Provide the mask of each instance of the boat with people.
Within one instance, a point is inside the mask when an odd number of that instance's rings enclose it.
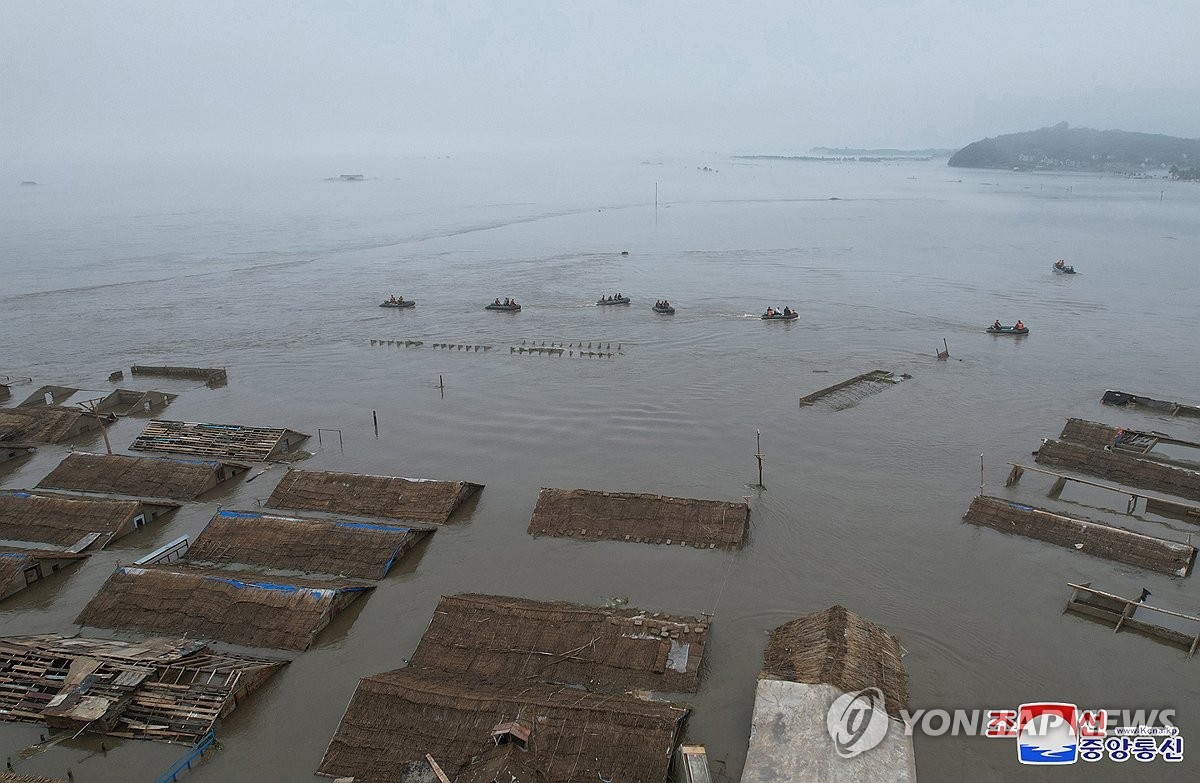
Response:
[[[1076,274],[1073,265],[1066,265],[1064,260],[1060,259],[1052,265],[1053,271],[1057,274],[1068,274],[1072,275]]]
[[[775,321],[790,321],[798,319],[798,312],[791,308],[785,306],[782,310],[772,307],[768,307],[766,312],[760,316],[760,320]]]
[[[399,296],[391,295],[389,299],[383,302],[379,305],[380,307],[395,308],[408,308],[415,307],[416,302],[412,300],[405,300],[403,296]]]
[[[986,331],[993,334],[1018,335],[1025,335],[1029,333],[1029,329],[1025,326],[1021,320],[1018,320],[1015,325],[1011,326],[1002,325],[997,319]]]
[[[631,304],[631,299],[618,293],[614,296],[602,296],[596,303],[597,306],[626,305]]]
[[[520,311],[522,307],[515,300],[507,297],[502,301],[497,297],[494,302],[485,306],[486,310],[513,312]]]
[[[675,307],[671,306],[668,300],[658,300],[652,308],[653,311],[660,314],[675,314]]]

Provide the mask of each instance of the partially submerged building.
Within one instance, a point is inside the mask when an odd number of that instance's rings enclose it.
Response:
[[[48,405],[59,405],[67,400],[79,391],[79,388],[52,385],[45,385],[33,392],[19,404],[19,407],[26,407]]]
[[[0,720],[38,722],[74,733],[82,730],[123,737],[193,744],[286,662],[216,651],[200,640],[154,638],[135,642],[47,634],[0,638],[0,669],[4,677],[4,687],[0,689]]]
[[[361,679],[317,772],[328,777],[351,776],[356,783],[437,782],[426,756],[433,758],[450,780],[492,783],[497,780],[566,783],[573,781],[635,781],[642,783],[665,781],[685,710],[671,704],[618,695],[605,695],[529,680],[499,682],[477,677],[407,667]]]
[[[1109,449],[1099,449],[1061,440],[1048,439],[1043,442],[1037,454],[1036,461],[1040,464],[1077,471],[1130,486],[1164,492],[1192,500],[1200,500],[1200,471],[1163,463]]]
[[[95,409],[99,412],[109,413],[121,417],[137,414],[147,414],[164,407],[174,400],[179,395],[153,390],[144,391],[124,389],[116,389],[110,393],[97,403]]]
[[[175,366],[158,366],[132,365],[130,374],[157,377],[162,377],[180,379],[201,380],[211,387],[223,386],[228,383],[227,372],[224,368],[214,368]]]
[[[285,570],[321,573],[382,580],[393,564],[433,529],[335,519],[298,518],[264,513],[221,510],[215,515],[187,553],[187,560],[226,564],[244,564]]]
[[[1200,406],[1188,405],[1176,402],[1165,401],[1139,395],[1113,390],[1106,390],[1102,397],[1102,403],[1118,406],[1135,406],[1142,407],[1173,416],[1179,416],[1200,417]]]
[[[285,459],[309,436],[289,429],[161,420],[151,420],[131,446],[131,450],[187,455],[250,462],[260,462]]]
[[[28,407],[8,408],[0,409],[0,444],[20,444],[61,443],[82,435],[99,432],[101,428],[116,419],[108,414],[93,414],[79,408],[62,407],[54,405],[34,405]]]
[[[33,447],[9,445],[0,444],[0,464],[32,455],[37,450]]]
[[[838,605],[785,623],[773,631],[764,654],[764,668],[758,679],[748,752],[741,779],[742,783],[912,783],[916,777],[911,737],[907,737],[900,711],[907,708],[907,685],[899,642],[883,629]],[[844,736],[831,736],[830,726],[838,727],[845,716],[841,710],[830,711],[840,697],[847,706],[857,697],[859,710]],[[852,747],[865,739],[879,742],[868,750]],[[847,758],[856,748],[860,753]]]
[[[155,633],[182,634],[248,646],[302,651],[308,648],[335,615],[375,585],[357,580],[266,576],[260,573],[214,569],[183,563],[138,567],[118,567],[77,618],[77,623],[94,627]]]
[[[160,457],[144,457],[115,454],[96,454],[76,452],[69,455],[47,476],[38,484],[38,488],[185,500],[192,500],[249,470],[246,464],[213,460],[190,460]]]
[[[1187,576],[1193,564],[1197,550],[1192,545],[1151,536],[1077,516],[1052,511],[981,494],[975,498],[964,517],[965,521],[1004,532],[1033,538],[1101,558],[1176,576]]]
[[[111,542],[153,521],[162,515],[177,508],[180,504],[167,501],[122,500],[33,493],[16,490],[0,490],[0,539],[41,542],[80,551],[90,548],[101,549]]]
[[[1113,626],[1115,632],[1129,630],[1186,649],[1190,658],[1200,649],[1200,617],[1146,603],[1151,593],[1144,589],[1138,598],[1124,597],[1096,589],[1089,582],[1083,584],[1067,583],[1073,589],[1064,611],[1076,613]]]
[[[1064,428],[1059,439],[1093,448],[1108,449],[1160,461],[1170,461],[1175,458],[1154,449],[1162,446],[1175,447],[1192,460],[1200,459],[1200,443],[1172,437],[1164,433],[1113,426],[1071,417]]]
[[[29,585],[80,561],[87,558],[88,554],[42,549],[30,549],[0,546],[0,601],[21,590]]]
[[[740,549],[748,530],[750,509],[747,503],[690,499],[647,494],[542,488],[528,528],[528,534],[579,538],[586,540],[608,540],[687,545],[696,547],[730,550]]]
[[[710,617],[679,617],[627,608],[592,607],[564,602],[543,602],[520,598],[474,594],[443,596],[410,662],[411,666],[477,675],[492,681],[525,681],[532,679],[566,684],[603,692],[624,692],[634,688],[662,692],[696,692]]]
[[[474,493],[482,489],[482,485],[461,481],[443,481],[363,474],[298,470],[289,469],[266,503],[269,507],[325,512],[339,514],[444,524],[461,504]]]

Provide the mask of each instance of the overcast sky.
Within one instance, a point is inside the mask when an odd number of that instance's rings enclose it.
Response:
[[[230,1],[0,0],[0,153],[12,159],[173,153],[194,150],[235,154],[424,153],[537,148],[655,151],[798,152],[815,145],[958,147],[977,138],[1057,123],[1200,136],[1200,2],[1115,0],[823,0],[641,0],[481,0]]]

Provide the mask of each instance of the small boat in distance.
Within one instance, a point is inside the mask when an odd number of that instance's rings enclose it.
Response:
[[[618,293],[614,296],[601,297],[596,303],[597,306],[626,305],[631,304],[631,299]]]
[[[1057,274],[1068,274],[1072,275],[1077,274],[1072,265],[1066,265],[1064,260],[1060,259],[1052,265],[1053,271]]]
[[[1018,321],[1015,326],[1007,326],[994,324],[988,327],[986,331],[992,334],[1017,335],[1025,335],[1029,333],[1028,327],[1024,326],[1022,322]]]
[[[675,314],[675,308],[666,300],[661,300],[656,302],[652,309],[655,312],[661,314]]]
[[[798,319],[798,312],[793,309],[786,307],[781,310],[771,307],[769,307],[765,313],[759,317],[761,320],[772,321],[791,321]]]
[[[492,303],[485,306],[485,310],[512,312],[521,311],[521,306],[514,300],[506,297],[502,302],[498,298]]]
[[[408,308],[415,307],[416,302],[412,300],[405,300],[402,296],[398,297],[393,295],[379,305],[380,307],[395,308]]]

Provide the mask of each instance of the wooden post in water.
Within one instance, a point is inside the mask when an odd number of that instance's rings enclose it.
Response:
[[[378,426],[377,411],[373,410],[372,412],[374,428],[375,436],[377,439],[379,435]]]
[[[765,486],[763,482],[763,455],[761,451],[761,432],[756,429],[756,458],[758,466],[758,482],[756,486],[761,489],[765,489]]]
[[[983,494],[985,486],[984,475],[984,455],[982,452],[980,455],[980,484],[979,488],[981,496]]]

